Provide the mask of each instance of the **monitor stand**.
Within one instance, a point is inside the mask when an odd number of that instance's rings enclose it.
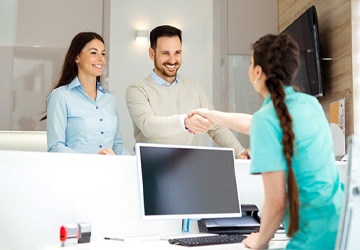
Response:
[[[179,238],[196,237],[212,235],[217,235],[213,233],[205,233],[197,231],[198,232],[191,232],[190,229],[190,219],[182,219],[182,231],[178,233],[164,235],[160,235],[160,239],[162,240],[166,240]]]
[[[185,233],[189,233],[190,229],[189,231],[190,225],[190,219],[182,219],[182,232]]]

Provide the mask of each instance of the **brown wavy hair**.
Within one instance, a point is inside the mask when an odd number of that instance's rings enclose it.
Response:
[[[80,32],[73,38],[70,45],[64,60],[61,72],[61,75],[54,89],[55,89],[68,84],[78,75],[78,67],[75,61],[76,58],[80,53],[87,43],[88,43],[95,39],[100,40],[105,45],[103,38],[98,34],[94,32]],[[40,119],[40,121],[44,120],[48,117],[46,115]],[[96,79],[100,83],[100,76],[97,76]]]
[[[295,136],[292,129],[293,125],[292,119],[285,101],[285,95],[284,86],[290,86],[292,83],[300,65],[299,56],[299,49],[297,44],[291,36],[285,34],[275,35],[270,34],[262,37],[252,45],[253,53],[254,66],[260,65],[267,78],[265,84],[271,96],[272,101],[278,117],[283,134],[282,140],[283,148],[283,153],[285,157],[288,168],[287,179],[290,221],[287,234],[290,238],[299,230],[299,198],[297,181],[292,166],[292,158],[294,150],[294,142]]]

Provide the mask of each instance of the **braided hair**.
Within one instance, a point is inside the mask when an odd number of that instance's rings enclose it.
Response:
[[[290,238],[299,230],[299,201],[298,188],[295,175],[292,166],[292,158],[294,150],[294,140],[295,136],[293,130],[292,131],[293,122],[287,106],[285,102],[285,95],[284,86],[290,86],[298,70],[300,64],[299,59],[299,49],[297,44],[291,36],[285,34],[275,35],[270,34],[260,38],[258,41],[253,44],[253,51],[254,65],[260,65],[267,78],[265,84],[270,94],[277,115],[279,119],[281,128],[283,133],[282,141],[283,147],[283,153],[285,157],[288,168],[287,178],[290,221],[287,234]]]

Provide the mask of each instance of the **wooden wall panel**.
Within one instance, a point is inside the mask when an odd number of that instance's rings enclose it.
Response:
[[[300,1],[290,0],[279,0],[279,32],[283,30],[312,5],[316,7],[319,23],[319,35],[322,52],[322,57],[331,57],[332,61],[323,61],[324,85],[324,96],[318,98],[323,107],[328,118],[329,116],[329,104],[345,96],[345,113],[346,119],[345,123],[346,131],[346,136],[350,135],[354,133],[354,120],[353,97],[352,62],[352,27],[351,0],[340,0],[336,1],[320,0],[304,0]]]

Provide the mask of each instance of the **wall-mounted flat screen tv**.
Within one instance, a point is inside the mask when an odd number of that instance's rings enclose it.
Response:
[[[314,5],[308,9],[282,32],[291,35],[297,42],[299,46],[301,64],[297,75],[294,81],[301,91],[314,96],[323,96],[323,87],[322,64],[323,59],[320,53],[319,34],[317,13]]]

